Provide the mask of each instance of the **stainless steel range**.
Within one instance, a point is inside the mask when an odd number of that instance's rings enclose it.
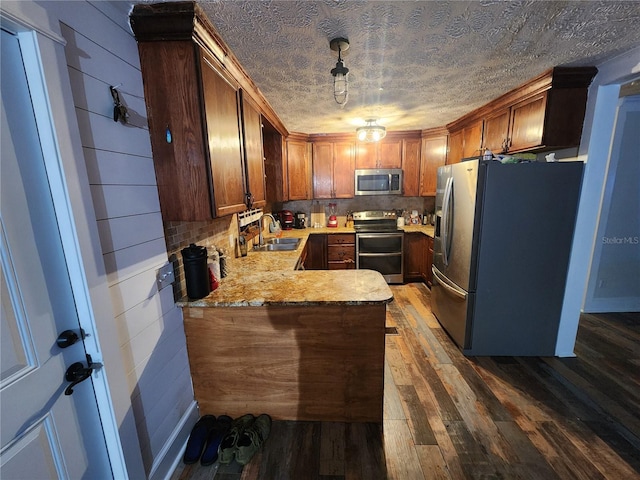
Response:
[[[403,283],[403,232],[397,228],[397,219],[395,211],[362,211],[353,213],[354,227],[356,234],[356,269],[369,269],[379,271],[388,283]]]

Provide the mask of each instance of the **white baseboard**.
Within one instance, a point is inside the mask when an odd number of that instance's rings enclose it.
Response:
[[[149,480],[169,480],[178,465],[182,460],[183,453],[191,431],[199,416],[198,406],[195,399],[183,416],[154,462],[149,476]]]
[[[595,298],[587,299],[582,310],[585,313],[602,313],[625,312],[636,312],[640,311],[640,298],[636,297],[619,297],[617,298]]]

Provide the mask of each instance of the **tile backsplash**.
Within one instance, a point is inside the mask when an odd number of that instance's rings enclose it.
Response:
[[[177,301],[186,295],[186,288],[181,250],[192,243],[208,247],[214,245],[219,249],[225,249],[230,263],[230,269],[234,258],[234,242],[238,235],[237,215],[235,214],[207,221],[197,222],[185,222],[173,221],[164,223],[165,238],[169,260],[173,264],[175,279],[173,286],[174,298]]]
[[[346,217],[347,211],[351,212],[369,210],[404,210],[408,211],[417,210],[421,216],[425,212],[432,213],[435,208],[435,197],[408,197],[388,195],[382,195],[378,196],[365,196],[355,197],[351,199],[337,199],[292,201],[283,203],[282,208],[296,212],[300,211],[306,213],[309,219],[313,204],[319,203],[324,208],[328,217],[328,203],[336,203],[337,217]]]

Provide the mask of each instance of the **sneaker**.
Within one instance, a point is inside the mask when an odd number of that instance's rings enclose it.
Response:
[[[220,415],[217,419],[213,427],[209,433],[204,450],[201,457],[200,462],[202,466],[209,466],[216,462],[218,458],[218,449],[224,437],[231,427],[233,420],[232,418],[226,415]]]
[[[269,435],[272,421],[269,415],[262,414],[255,419],[252,425],[245,429],[240,436],[237,442],[236,459],[239,464],[246,465],[260,448]]]
[[[208,436],[216,421],[216,417],[212,415],[205,415],[198,420],[191,431],[187,444],[183,458],[183,462],[186,464],[193,464],[199,460],[206,443]]]
[[[238,440],[245,429],[246,429],[255,421],[255,417],[251,414],[247,414],[233,421],[230,429],[221,442],[218,453],[219,455],[219,460],[221,464],[228,464],[232,462],[236,453],[237,445]]]

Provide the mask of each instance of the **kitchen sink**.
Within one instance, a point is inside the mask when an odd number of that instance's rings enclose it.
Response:
[[[300,243],[300,239],[296,238],[272,238],[265,240],[266,245],[267,244],[295,244],[296,246]]]
[[[266,240],[265,245],[259,246],[254,246],[252,250],[262,252],[275,251],[291,251],[296,250],[300,242],[300,239],[290,238],[273,238]]]

